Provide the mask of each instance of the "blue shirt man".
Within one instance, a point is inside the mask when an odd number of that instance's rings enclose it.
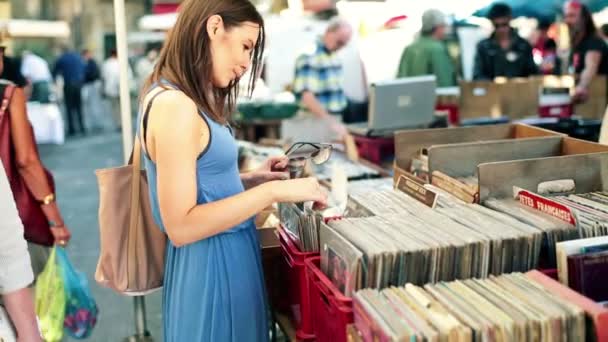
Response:
[[[56,63],[53,71],[53,75],[55,78],[60,74],[64,80],[65,84],[82,84],[84,81],[85,69],[85,65],[81,55],[76,52],[72,51],[65,51],[59,58]]]
[[[53,71],[53,77],[55,78],[60,74],[64,81],[64,99],[68,122],[68,135],[73,136],[78,132],[83,135],[86,135],[85,126],[83,122],[82,103],[82,89],[85,79],[85,70],[86,66],[80,54],[64,49],[64,53],[60,56],[55,65]]]

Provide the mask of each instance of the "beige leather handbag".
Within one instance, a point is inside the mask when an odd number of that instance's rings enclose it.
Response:
[[[115,168],[97,170],[96,175],[98,180],[100,200],[99,207],[100,242],[100,255],[95,275],[97,282],[122,294],[129,295],[143,295],[161,288],[163,283],[165,252],[167,237],[157,226],[152,215],[150,204],[147,179],[145,171],[141,169],[141,143],[136,137],[131,160],[127,165]],[[151,100],[146,111],[150,108]]]

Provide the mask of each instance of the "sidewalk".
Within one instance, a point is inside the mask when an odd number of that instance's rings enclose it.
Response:
[[[134,325],[132,299],[118,295],[110,290],[98,286],[93,277],[97,262],[99,247],[99,231],[97,218],[98,202],[97,180],[94,173],[96,169],[122,165],[122,147],[120,133],[106,133],[106,134],[68,140],[64,146],[44,145],[39,147],[42,160],[55,177],[57,192],[57,200],[67,225],[72,230],[72,240],[68,250],[70,258],[76,267],[87,274],[94,295],[100,310],[100,318],[93,334],[87,341],[120,342],[123,338],[134,334]],[[146,297],[148,328],[156,341],[162,341],[161,326],[161,297],[159,292]]]

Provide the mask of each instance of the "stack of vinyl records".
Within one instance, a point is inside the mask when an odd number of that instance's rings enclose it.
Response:
[[[279,203],[279,215],[282,225],[285,230],[293,239],[302,253],[303,252],[319,252],[319,240],[318,233],[321,220],[323,219],[321,214],[307,207],[301,205],[290,203]]]
[[[540,251],[542,236],[538,229],[502,214],[477,205],[468,205],[453,203],[451,207],[431,209],[402,193],[393,190],[367,193],[366,195],[353,195],[354,200],[367,207],[375,216],[364,218],[352,218],[332,221],[327,225],[322,224],[319,235],[321,246],[321,267],[336,286],[347,295],[362,288],[381,288],[409,283],[420,284],[476,277],[484,278],[490,275],[529,270],[536,267]]]
[[[608,301],[608,287],[607,283],[608,271],[608,236],[590,238],[574,240],[563,242],[557,244],[558,270],[559,279],[562,284],[566,285],[589,298],[599,302],[604,302]]]
[[[435,170],[432,174],[432,184],[448,192],[453,196],[468,203],[477,203],[478,201],[479,188],[478,183],[478,178],[473,175],[466,177],[460,177],[454,178],[444,173]]]
[[[368,289],[357,292],[354,296],[355,323],[365,341],[544,341],[585,341],[587,332],[584,312],[573,304],[553,295],[539,283],[520,273],[515,273],[482,280],[475,279],[431,284],[420,287],[409,284],[404,287],[385,289],[381,291]]]
[[[279,203],[279,216],[285,230],[291,235],[302,252],[319,252],[319,232],[320,222],[325,219],[329,210],[321,211],[316,211],[309,207],[302,205],[286,203]],[[393,178],[375,178],[348,182],[347,187],[348,193],[352,193],[363,194],[381,189],[392,189]],[[347,206],[346,210],[339,215],[346,217],[367,217],[372,215],[366,208],[351,201]]]
[[[608,235],[608,193],[604,192],[596,192],[592,193],[550,197],[555,201],[565,205],[575,212],[577,225],[581,238],[595,237]]]
[[[579,237],[579,232],[574,226],[558,219],[526,206],[515,200],[511,199],[497,199],[491,198],[484,202],[484,206],[513,217],[524,223],[531,225],[543,232],[542,253],[541,258],[547,264],[543,265],[550,268],[555,268],[557,264],[555,247],[558,242],[576,239]]]

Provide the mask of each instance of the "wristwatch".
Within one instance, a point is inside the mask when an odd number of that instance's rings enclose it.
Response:
[[[55,200],[55,195],[52,193],[43,198],[40,202],[43,205],[48,205],[54,202]]]

